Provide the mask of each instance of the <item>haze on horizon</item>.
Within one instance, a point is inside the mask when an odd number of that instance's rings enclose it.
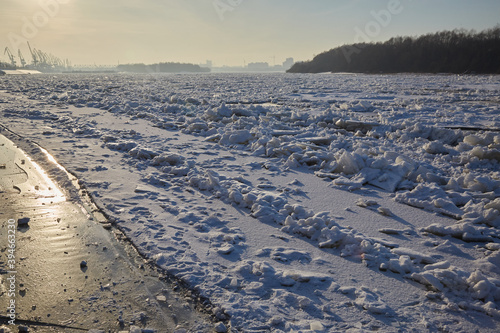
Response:
[[[292,57],[297,61],[312,59],[314,55],[340,45],[363,41],[383,41],[396,36],[414,36],[444,30],[460,28],[481,30],[493,27],[500,23],[500,0],[444,0],[440,1],[424,0],[272,0],[105,0],[0,0],[0,60],[9,61],[3,50],[7,47],[17,56],[19,47],[29,63],[31,59],[26,41],[30,42],[31,46],[64,59],[69,59],[73,65],[105,64],[110,65],[130,63],[185,62],[199,64],[211,60],[215,66],[239,66],[251,62],[264,62],[280,64],[288,57]]]

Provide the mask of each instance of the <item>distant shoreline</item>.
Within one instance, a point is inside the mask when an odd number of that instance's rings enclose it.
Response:
[[[315,56],[313,60],[295,63],[287,72],[294,73],[348,72],[353,73],[376,74],[409,73],[426,73],[475,74],[500,74],[500,24],[494,28],[478,32],[462,30],[444,31],[417,37],[396,37],[384,42],[360,43],[340,46]]]

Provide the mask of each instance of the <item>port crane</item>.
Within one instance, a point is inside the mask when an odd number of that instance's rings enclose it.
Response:
[[[7,55],[9,58],[11,62],[12,66],[16,67],[17,64],[16,63],[15,59],[13,55],[8,47],[6,47],[4,51],[4,54],[8,54]]]
[[[39,64],[42,65],[46,65],[47,63],[47,61],[45,53],[37,49],[34,49],[35,54],[37,55],[37,59],[39,60]]]
[[[61,59],[54,55],[50,53],[44,52],[42,50],[32,47],[28,41],[27,44],[31,57],[24,58],[26,53],[19,48],[17,49],[17,53],[12,53],[10,47],[5,47],[4,52],[8,57],[9,61],[2,65],[6,65],[10,62],[11,66],[16,68],[19,63],[19,68],[27,68],[37,70],[44,72],[49,72],[60,71],[71,67],[71,62],[67,59]]]
[[[29,43],[29,40],[27,43],[31,54],[32,56],[33,61],[33,65],[36,67],[38,64],[38,60],[37,56],[32,49]]]
[[[24,68],[26,66],[26,62],[20,49],[18,49],[18,56],[20,60],[21,64],[21,66]]]

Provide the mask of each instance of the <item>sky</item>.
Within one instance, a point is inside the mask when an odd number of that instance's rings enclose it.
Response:
[[[496,0],[275,0],[0,0],[0,60],[8,61],[4,51],[6,46],[17,56],[19,48],[26,59],[31,60],[27,42],[33,47],[61,58],[70,60],[73,65],[113,65],[129,63],[185,62],[199,64],[211,60],[215,66],[242,66],[251,62],[267,62],[271,65],[280,64],[289,56],[298,61],[311,60],[315,55],[341,45],[362,41],[371,42],[383,41],[396,36],[415,36],[427,33],[458,28],[481,30],[500,24],[500,1]]]

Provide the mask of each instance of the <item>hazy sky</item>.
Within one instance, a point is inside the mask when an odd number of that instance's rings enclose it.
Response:
[[[308,60],[317,54],[337,46],[361,40],[382,41],[398,35],[414,35],[457,28],[482,30],[500,24],[500,0],[272,0],[0,0],[0,60],[8,60],[3,51],[7,45],[17,56],[18,48],[30,59],[26,40],[34,47],[64,59],[68,58],[73,64],[110,64],[143,62],[150,63],[165,61],[200,63],[211,60],[218,66],[225,64],[233,66],[251,62],[266,62],[280,64],[289,56],[297,60]]]

